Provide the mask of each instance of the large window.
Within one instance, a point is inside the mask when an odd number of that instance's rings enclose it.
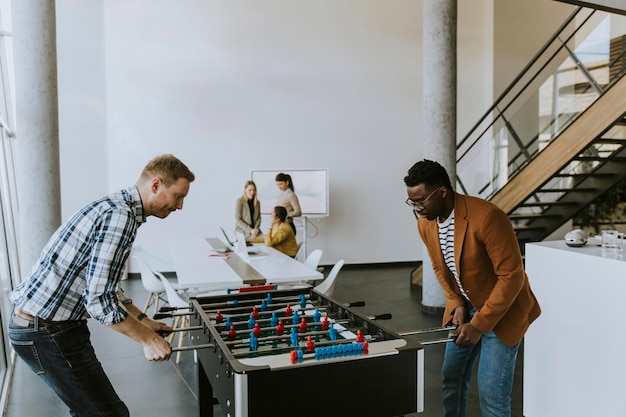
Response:
[[[11,52],[12,45],[10,31],[10,0],[0,0],[0,326],[1,330],[0,349],[0,381],[4,392],[11,361],[7,330],[12,307],[8,300],[7,295],[20,280],[21,276],[19,266],[17,227],[17,190],[15,178],[13,151],[15,138],[13,87]],[[1,399],[4,407],[4,395]]]

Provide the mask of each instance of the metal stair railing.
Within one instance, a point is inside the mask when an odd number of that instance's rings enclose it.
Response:
[[[459,143],[457,147],[457,181],[460,191],[491,199],[514,178],[556,138],[579,118],[581,114],[621,78],[625,71],[626,41],[620,42],[613,31],[613,43],[607,27],[625,28],[626,17],[580,7],[573,12]],[[471,174],[471,183],[463,180]],[[600,49],[600,55],[594,55]]]

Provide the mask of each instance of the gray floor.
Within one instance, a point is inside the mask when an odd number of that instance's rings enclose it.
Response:
[[[198,416],[196,378],[192,352],[184,352],[179,366],[172,361],[156,364],[145,361],[141,346],[126,337],[95,323],[91,323],[92,340],[98,355],[113,384],[130,409],[132,417],[191,417]],[[384,324],[393,330],[402,331],[440,326],[440,318],[421,312],[421,291],[412,289],[409,282],[412,265],[359,267],[347,266],[340,272],[334,298],[342,302],[366,301],[366,306],[359,309],[367,316],[391,312],[393,318]],[[69,417],[68,408],[18,359],[6,417]],[[441,417],[441,385],[440,370],[443,357],[443,345],[432,345],[425,348],[425,412],[409,416]],[[522,376],[523,348],[518,359],[512,399],[512,416],[522,417]],[[147,295],[138,278],[132,277],[124,282],[125,290],[131,294],[136,304],[142,307]],[[473,380],[467,416],[474,417],[480,416],[475,380]],[[216,417],[223,417],[224,413],[216,405],[215,412]],[[350,395],[343,392],[338,396]],[[329,387],[330,394],[334,388]]]

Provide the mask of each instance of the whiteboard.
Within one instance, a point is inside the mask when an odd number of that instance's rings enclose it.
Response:
[[[255,183],[257,187],[257,197],[261,204],[261,214],[271,214],[272,210],[276,205],[276,201],[280,192],[275,181],[276,175],[282,172],[291,176],[293,185],[301,207],[302,216],[313,217],[324,217],[329,215],[329,178],[327,169],[300,169],[296,170],[253,170],[251,173],[251,178]]]

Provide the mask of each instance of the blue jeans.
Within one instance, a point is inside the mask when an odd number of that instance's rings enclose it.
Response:
[[[443,407],[444,417],[467,417],[467,403],[470,381],[475,361],[480,356],[478,367],[478,385],[481,413],[483,417],[511,417],[511,402],[510,395],[512,388],[517,354],[520,343],[510,347],[502,343],[493,332],[482,335],[481,339],[478,344],[472,347],[460,347],[451,342],[447,343],[442,371],[443,385]]]
[[[70,409],[70,415],[76,417],[129,417],[129,411],[116,393],[96,356],[90,341],[90,334],[86,320],[46,323],[37,320],[24,326],[23,321],[16,317],[17,325],[12,317],[9,327],[9,336],[12,346],[19,357],[54,390]]]

